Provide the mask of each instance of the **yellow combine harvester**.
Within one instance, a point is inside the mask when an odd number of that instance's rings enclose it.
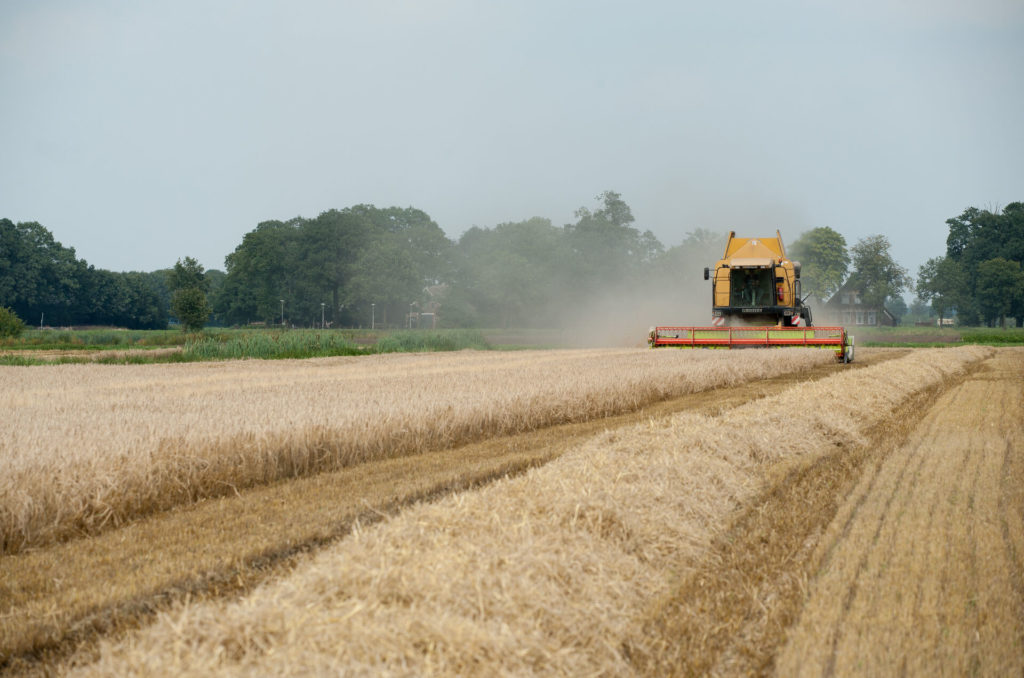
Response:
[[[854,343],[843,327],[813,327],[811,308],[805,305],[801,296],[800,264],[787,258],[779,231],[774,238],[738,238],[731,231],[724,255],[712,269],[705,268],[703,278],[712,280],[712,321],[709,327],[656,327],[651,329],[648,341],[652,347],[674,346],[685,348],[725,348],[794,346],[832,349],[843,363],[853,361]]]

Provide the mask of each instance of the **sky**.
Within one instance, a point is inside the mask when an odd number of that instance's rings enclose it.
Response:
[[[946,221],[971,206],[993,210],[1024,199],[1024,6],[1020,0],[925,0],[666,2],[405,0],[360,1],[178,0],[169,3],[113,0],[5,0],[0,6],[0,218],[41,223],[95,267],[118,271],[164,269],[186,255],[223,271],[225,258],[260,221],[305,217],[362,203],[423,209],[455,240],[467,229],[542,216],[561,226],[605,190],[617,191],[632,209],[636,225],[672,247],[697,228],[755,236],[781,231],[787,243],[808,228],[831,226],[851,244],[868,235],[886,234],[895,258],[915,276],[922,262],[945,252]]]

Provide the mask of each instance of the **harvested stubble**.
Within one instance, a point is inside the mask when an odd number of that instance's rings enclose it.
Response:
[[[926,414],[904,444],[867,472],[842,506],[815,549],[815,572],[800,619],[777,660],[780,676],[873,676],[898,674],[912,676],[1024,676],[1024,523],[1024,348],[1004,348],[978,373],[944,394]]]
[[[0,466],[0,554],[91,532],[173,506],[281,479],[335,469],[369,459],[393,457],[558,423],[579,421],[634,409],[650,401],[799,370],[833,359],[826,351],[755,351],[738,353],[631,350],[533,351],[519,353],[461,352],[456,354],[396,355],[271,362],[252,361],[190,365],[18,367],[0,369]]]
[[[771,463],[796,455],[812,455],[833,444],[851,444],[910,395],[956,374],[991,351],[974,347],[917,353],[879,366],[842,374],[788,391],[769,402],[752,402],[715,419],[691,414],[608,433],[526,475],[409,510],[388,523],[360,532],[319,555],[288,577],[265,586],[238,602],[185,605],[120,644],[104,645],[98,662],[80,669],[84,675],[338,675],[609,675],[633,673],[632,659],[667,639],[641,637],[638,630],[646,606],[699,561],[712,535],[758,488]],[[793,412],[804,415],[799,436],[790,432]]]

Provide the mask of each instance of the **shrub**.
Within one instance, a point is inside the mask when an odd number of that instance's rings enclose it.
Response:
[[[0,338],[13,337],[19,337],[25,328],[23,321],[10,309],[6,307],[0,307]]]

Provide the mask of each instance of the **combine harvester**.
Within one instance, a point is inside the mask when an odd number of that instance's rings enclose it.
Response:
[[[775,238],[738,238],[731,231],[724,256],[713,269],[704,268],[704,278],[712,280],[713,325],[706,327],[655,327],[650,330],[648,342],[653,348],[669,346],[687,348],[805,347],[833,350],[840,362],[852,362],[854,354],[854,339],[841,327],[813,327],[811,309],[805,305],[801,296],[800,264],[786,257],[781,235],[777,230]]]

